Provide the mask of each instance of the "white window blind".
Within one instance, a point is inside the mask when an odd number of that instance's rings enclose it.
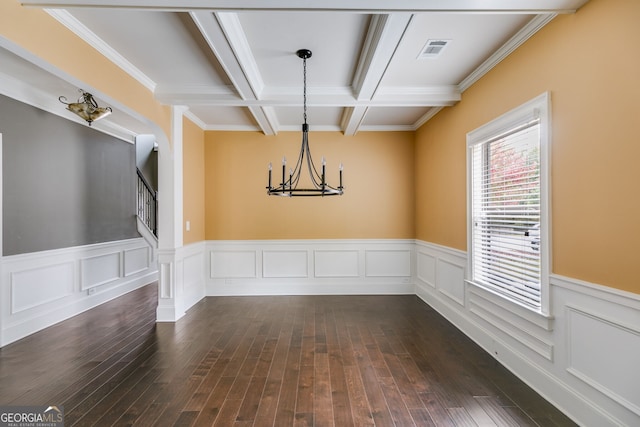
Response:
[[[492,289],[518,302],[536,309],[541,308],[541,271],[540,238],[541,208],[540,118],[530,117],[514,125],[498,134],[471,145],[471,203],[472,281]]]

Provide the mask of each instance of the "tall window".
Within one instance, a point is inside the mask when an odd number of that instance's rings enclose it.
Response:
[[[470,281],[525,306],[541,312],[547,312],[546,298],[548,278],[548,169],[548,142],[549,98],[547,93],[468,134],[469,199]]]

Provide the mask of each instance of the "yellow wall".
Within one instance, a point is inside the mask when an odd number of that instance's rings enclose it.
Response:
[[[265,136],[256,132],[210,132],[205,134],[206,178],[206,240],[213,240],[377,238],[414,238],[413,169],[414,136],[412,132],[363,132],[347,137],[338,132],[310,132],[309,139],[313,159],[319,164],[323,154],[327,160],[327,181],[337,187],[339,163],[343,161],[345,194],[326,198],[314,197],[290,198],[267,196],[268,163],[273,162],[273,184],[281,177],[281,159],[285,154],[289,165],[294,164],[300,150],[301,132],[283,132],[276,136]]]
[[[205,240],[205,169],[204,146],[204,131],[198,126],[184,117],[183,122],[183,220],[183,244],[189,244]],[[190,224],[190,230],[185,229],[187,220]]]
[[[575,14],[559,16],[462,95],[462,100],[456,107],[444,110],[416,133],[416,235],[418,239],[466,250],[465,185],[465,143],[466,133],[545,91],[550,91],[552,100],[552,268],[555,273],[633,292],[640,293],[640,281],[636,280],[640,238],[640,166],[640,145],[637,135],[637,122],[640,117],[640,59],[636,47],[640,45],[640,2],[633,0],[592,0]]]

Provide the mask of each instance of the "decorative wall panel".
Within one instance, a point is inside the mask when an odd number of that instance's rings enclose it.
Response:
[[[568,353],[569,357],[568,368],[569,372],[628,408],[640,416],[640,376],[633,374],[639,372],[640,350],[640,324],[626,326],[570,306],[568,308]]]
[[[366,277],[411,277],[411,251],[407,250],[366,250]]]
[[[84,290],[109,283],[117,280],[122,276],[121,257],[120,251],[81,259],[81,289]]]
[[[417,278],[432,287],[436,287],[436,258],[429,254],[419,251],[417,255]]]
[[[354,250],[335,251],[321,250],[316,250],[314,254],[315,277],[359,277],[359,252]]]
[[[301,278],[308,277],[308,263],[307,261],[308,255],[307,251],[299,250],[301,251],[263,251],[263,277],[268,278]]]
[[[436,280],[438,290],[456,302],[461,305],[465,305],[465,292],[464,271],[464,267],[443,259],[438,259],[436,266]]]
[[[123,251],[124,255],[124,276],[126,277],[145,270],[149,268],[150,260],[150,248],[145,246],[133,249]]]
[[[70,262],[60,264],[56,264],[48,266],[15,272],[11,276],[11,313],[15,314],[22,311],[48,304],[72,294],[74,289],[74,264]]]
[[[210,262],[211,266],[210,273],[210,278],[252,278],[256,277],[256,251],[238,251],[232,250],[230,251],[212,251],[210,254]]]

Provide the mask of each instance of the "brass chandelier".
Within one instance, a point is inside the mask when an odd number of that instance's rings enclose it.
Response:
[[[71,111],[83,119],[88,122],[89,126],[91,126],[92,122],[96,121],[105,117],[112,113],[111,107],[99,107],[96,101],[91,94],[79,88],[79,90],[82,94],[80,99],[74,103],[68,103],[66,97],[62,96],[59,97],[59,101],[67,106],[67,110]]]
[[[276,187],[272,186],[272,163],[268,164],[268,179],[267,194],[287,197],[306,196],[329,196],[342,195],[344,191],[342,179],[343,166],[341,162],[339,169],[339,185],[336,187],[329,185],[326,181],[326,177],[325,172],[326,162],[324,157],[322,157],[321,164],[321,173],[318,172],[311,156],[308,138],[307,110],[306,75],[306,60],[311,57],[312,53],[309,49],[300,49],[296,53],[303,61],[303,114],[304,122],[302,125],[302,142],[300,152],[295,167],[287,173],[286,156],[282,160],[282,180]],[[310,178],[308,187],[301,186],[301,178],[304,174],[302,169],[306,169],[306,174]]]

